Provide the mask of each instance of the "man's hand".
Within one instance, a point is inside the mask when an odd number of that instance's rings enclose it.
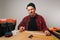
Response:
[[[20,32],[23,32],[25,29],[26,28],[22,26],[19,28]]]
[[[49,31],[47,29],[45,32],[46,36],[50,36],[51,35]]]

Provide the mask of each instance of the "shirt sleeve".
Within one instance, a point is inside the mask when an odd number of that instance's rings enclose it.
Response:
[[[25,18],[23,18],[23,19],[18,26],[18,31],[20,27],[23,26],[24,26],[24,22]]]
[[[41,16],[42,25],[43,31],[48,30],[46,23],[43,17]]]

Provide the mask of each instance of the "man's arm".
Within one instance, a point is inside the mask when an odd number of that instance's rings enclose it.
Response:
[[[42,25],[44,33],[48,36],[51,35],[49,31],[48,32],[48,28],[45,21],[43,17],[41,17]]]
[[[46,23],[43,17],[41,15],[41,19],[43,31],[48,30]]]
[[[24,27],[24,22],[25,18],[23,18],[23,19],[18,26],[18,30],[21,28],[19,27]]]

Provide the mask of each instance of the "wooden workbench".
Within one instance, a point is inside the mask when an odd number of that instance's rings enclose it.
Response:
[[[39,32],[36,31],[25,31],[23,32],[18,32],[17,35],[10,37],[9,38],[4,36],[2,37],[0,37],[0,40],[60,40],[54,36],[44,36],[46,35],[42,32],[37,31]],[[31,35],[33,35],[33,37],[31,38],[28,37]]]

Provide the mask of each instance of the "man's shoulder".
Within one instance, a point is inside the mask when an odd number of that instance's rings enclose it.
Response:
[[[42,15],[37,14],[38,19],[39,18],[43,18]]]
[[[28,15],[24,17],[25,19],[30,17],[28,16],[30,15]]]
[[[44,17],[41,15],[37,15],[37,19],[40,20],[44,20]]]

